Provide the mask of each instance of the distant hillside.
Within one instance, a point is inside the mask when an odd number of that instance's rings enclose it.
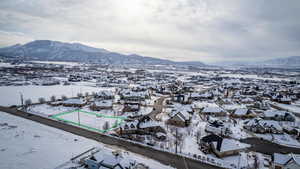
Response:
[[[287,67],[300,67],[300,56],[291,56],[291,57],[275,59],[273,59],[262,62],[262,65],[269,66]]]
[[[244,62],[246,61],[232,62],[228,61],[224,62],[220,62],[214,63],[214,65],[223,66],[237,66],[244,67],[242,66],[249,67],[257,67],[255,66],[264,67],[274,67],[291,68],[300,68],[300,56],[289,56],[291,57],[286,57],[282,58],[272,59],[264,61],[258,62]]]
[[[56,41],[44,40],[36,40],[23,45],[18,44],[8,47],[0,48],[0,56],[5,57],[28,60],[53,61],[63,61],[84,62],[106,64],[120,65],[131,64],[139,64],[152,65],[156,64],[165,65],[190,65],[205,66],[202,62],[176,62],[168,60],[142,56],[134,54],[132,55],[126,55],[114,52],[99,48],[95,48],[80,44],[81,43],[65,43]]]

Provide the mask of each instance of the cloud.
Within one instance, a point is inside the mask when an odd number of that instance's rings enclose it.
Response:
[[[298,19],[300,15],[300,1],[294,0],[286,1],[275,0],[271,2],[263,0],[246,1],[230,0],[226,1],[210,0],[132,0],[128,1],[116,0],[45,0],[41,1],[35,0],[3,0],[0,4],[0,36],[10,36],[14,38],[0,38],[0,46],[29,41],[35,39],[46,39],[75,42],[79,42],[122,53],[137,53],[143,55],[170,59],[180,61],[195,60],[209,62],[227,60],[263,60],[273,58],[300,54],[300,23]]]

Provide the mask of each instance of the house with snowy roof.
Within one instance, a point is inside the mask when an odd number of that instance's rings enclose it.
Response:
[[[123,137],[127,137],[131,138],[132,135],[151,135],[160,140],[165,140],[166,138],[166,131],[162,125],[162,124],[156,121],[151,120],[151,118],[140,118],[140,119],[132,121],[126,122],[128,123],[123,124],[117,129],[116,133]],[[145,116],[143,117],[147,117],[149,116]]]
[[[126,101],[124,104],[124,106],[122,112],[138,112],[140,110],[141,104],[140,102],[134,101]]]
[[[232,132],[229,124],[228,123],[224,123],[218,120],[209,120],[209,122],[205,127],[205,131],[209,133],[221,135],[219,136],[228,136],[233,133]]]
[[[230,116],[234,118],[252,118],[256,116],[250,109],[244,108],[239,108],[232,112]]]
[[[255,133],[268,133],[279,134],[283,133],[283,129],[280,124],[276,121],[272,120],[265,120],[257,118],[253,119],[251,119],[247,121],[244,122],[244,128]]]
[[[121,98],[122,99],[128,101],[143,101],[149,98],[150,98],[150,94],[148,90],[147,91],[143,91],[137,92],[133,91],[130,89],[123,89],[125,90],[121,90],[119,94],[120,94]]]
[[[217,135],[213,134],[209,135],[208,135],[201,138],[200,143],[200,149],[205,150],[204,152],[212,152],[217,156],[220,158],[221,158],[238,154],[239,152],[246,151],[250,146],[250,145],[243,143],[240,142],[236,140],[232,139],[223,138]]]
[[[190,93],[189,99],[190,101],[205,100],[213,99],[214,97],[213,93],[212,92],[208,92],[201,94],[203,93],[199,93],[193,92],[194,93]]]
[[[115,93],[114,95],[113,91],[109,90],[103,90],[99,92],[97,92],[95,97],[101,99],[105,100],[109,100],[114,99]]]
[[[169,117],[171,117],[167,120],[167,124],[173,125],[181,127],[185,127],[189,126],[189,125],[191,121],[191,115],[186,111],[178,111],[173,109],[172,112],[169,113]]]
[[[86,105],[87,103],[85,99],[79,98],[73,98],[69,99],[62,101],[62,105],[68,107],[82,107]]]
[[[86,166],[87,169],[122,169],[133,168],[137,166],[138,166],[138,164],[135,160],[131,159],[121,152],[119,151],[107,152],[109,151],[98,151],[89,156],[85,159],[84,158],[83,162]],[[146,168],[141,168],[144,169]]]
[[[92,104],[91,102],[90,109],[94,111],[98,111],[106,109],[112,109],[113,107],[113,100],[95,100]]]
[[[297,119],[296,118],[292,113],[286,111],[274,110],[268,110],[263,113],[263,116],[264,114],[263,118],[268,120],[285,121],[289,121],[293,122]]]
[[[276,169],[299,169],[300,167],[300,155],[292,154],[284,154],[274,153],[272,157],[273,163],[273,168]]]
[[[201,114],[215,116],[226,116],[227,114],[227,112],[221,108],[216,106],[215,107],[209,106],[206,107],[205,106],[201,112]]]

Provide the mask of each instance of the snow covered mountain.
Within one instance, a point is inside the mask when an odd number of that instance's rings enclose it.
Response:
[[[28,60],[53,61],[63,61],[84,62],[119,65],[130,64],[146,64],[175,65],[190,65],[190,62],[176,62],[168,60],[142,56],[134,54],[130,55],[126,55],[114,52],[109,51],[104,49],[96,48],[91,47],[77,43],[65,43],[56,41],[44,40],[36,40],[23,45],[18,44],[8,47],[0,48],[0,56],[5,57]],[[192,62],[193,65],[201,66],[205,66],[202,62]]]

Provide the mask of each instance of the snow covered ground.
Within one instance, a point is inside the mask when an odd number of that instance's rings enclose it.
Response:
[[[45,104],[40,104],[38,105],[34,105],[29,107],[27,110],[29,112],[36,114],[50,115],[54,115],[59,113],[71,111],[76,109],[72,107],[56,106],[52,106]]]
[[[37,168],[42,169],[53,169],[68,161],[73,157],[93,147],[101,147],[105,152],[113,151],[117,148],[99,143],[95,141],[53,128],[44,125],[25,119],[1,112],[0,113],[0,168],[7,169],[33,169]],[[155,169],[159,168],[164,169],[172,169],[171,167],[163,165],[156,161],[134,153],[128,153],[129,158],[142,162],[149,166],[151,169]]]
[[[47,100],[49,100],[51,96],[55,95],[58,99],[59,98],[63,95],[65,95],[69,97],[76,96],[78,92],[79,93],[92,92],[96,92],[102,90],[102,88],[98,88],[90,86],[78,85],[70,85],[66,86],[62,85],[48,86],[34,86],[32,85],[28,86],[1,86],[0,89],[0,105],[6,106],[13,105],[21,105],[20,93],[21,94],[22,92],[24,100],[29,99],[30,99],[34,102],[38,102],[38,98],[42,97],[46,99]]]
[[[52,169],[62,163],[94,146],[100,145],[95,141],[78,136],[34,122],[4,113],[0,111],[0,168],[7,169],[5,168],[16,169],[31,169],[35,168]]]
[[[118,124],[122,122],[122,120],[118,118],[109,118],[95,115],[98,113],[92,113],[94,112],[89,113],[80,111],[77,112],[74,112],[66,114],[59,116],[59,118],[69,121],[77,123],[81,125],[82,125],[94,128],[95,129],[101,130],[105,130]],[[104,127],[105,123],[107,123],[110,125],[105,129]]]
[[[31,61],[32,63],[36,63],[49,64],[64,65],[73,66],[77,66],[81,64],[77,62],[66,62],[52,61]]]

